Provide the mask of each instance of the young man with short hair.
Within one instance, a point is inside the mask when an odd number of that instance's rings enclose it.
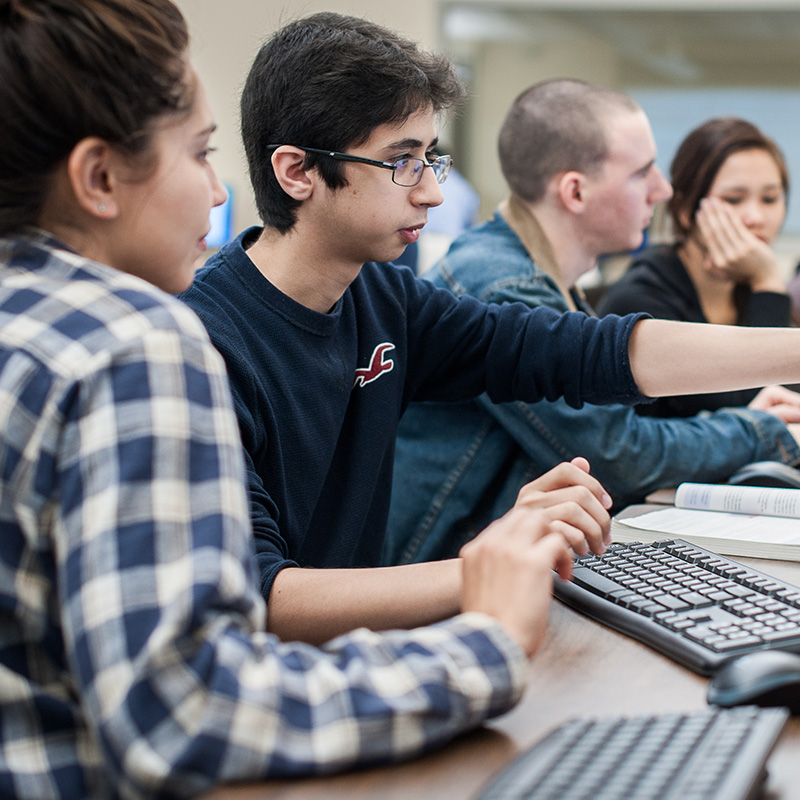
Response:
[[[686,419],[644,418],[624,405],[570,407],[564,400],[495,404],[486,396],[462,404],[412,403],[400,424],[385,559],[390,564],[451,556],[486,520],[496,518],[512,506],[521,487],[559,462],[582,454],[591,463],[593,472],[620,507],[643,500],[647,493],[685,481],[720,482],[745,463],[760,460],[799,461],[800,448],[779,417],[753,409],[732,409]],[[531,307],[591,310],[576,286],[578,278],[593,268],[601,254],[637,249],[656,204],[671,197],[670,186],[655,164],[656,148],[647,118],[638,105],[624,93],[577,80],[556,78],[533,85],[515,100],[500,130],[498,155],[511,193],[490,221],[462,235],[426,277],[437,286],[487,302],[522,302]],[[755,408],[788,402],[795,406],[772,405],[772,410],[797,422],[799,396],[776,387],[762,394]]]

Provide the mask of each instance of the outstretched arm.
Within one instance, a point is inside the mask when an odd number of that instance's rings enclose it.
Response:
[[[649,397],[722,391],[800,382],[800,328],[759,328],[646,319],[636,324],[629,341],[629,354],[631,370],[640,391]]]

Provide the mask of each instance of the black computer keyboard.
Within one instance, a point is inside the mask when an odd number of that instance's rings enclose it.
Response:
[[[752,706],[692,713],[605,719],[575,719],[559,727],[534,746],[520,755],[482,790],[476,800],[510,800],[514,798],[533,800],[744,800],[755,796],[766,776],[765,763],[788,717],[787,709],[759,709]]]
[[[751,651],[772,648],[800,652],[800,588],[791,585],[680,539],[650,543],[618,543],[610,545],[602,556],[589,555],[575,558],[571,581],[557,580],[554,591],[559,599],[596,620],[631,636],[703,675],[713,674],[725,661]]]

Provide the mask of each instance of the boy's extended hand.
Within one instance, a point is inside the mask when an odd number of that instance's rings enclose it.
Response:
[[[551,529],[562,534],[577,555],[585,555],[589,550],[600,555],[610,541],[610,517],[608,511],[612,504],[612,500],[601,484],[589,472],[590,467],[586,458],[578,457],[569,462],[563,462],[521,488],[514,508],[525,507],[531,509],[551,509],[558,506],[558,515],[551,525]]]
[[[560,532],[554,532],[553,524],[560,519],[559,505],[544,509],[514,508],[461,549],[463,583],[462,596],[462,611],[481,611],[497,619],[513,635],[529,657],[540,647],[546,630],[554,569],[564,580],[570,577],[572,559],[565,539]]]

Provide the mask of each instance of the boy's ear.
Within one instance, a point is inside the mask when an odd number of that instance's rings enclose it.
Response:
[[[77,143],[68,157],[67,166],[68,178],[73,192],[80,207],[95,218],[112,219],[118,215],[119,210],[114,191],[114,175],[115,165],[118,160],[111,146],[99,137],[88,137]]]
[[[272,154],[271,161],[276,178],[283,190],[293,199],[302,201],[308,199],[313,192],[315,180],[303,166],[305,159],[305,152],[292,146],[285,145],[276,149]]]
[[[557,184],[556,188],[557,194],[561,202],[568,211],[577,214],[582,214],[585,206],[585,198],[586,184],[585,177],[582,173],[575,171],[568,171],[556,176]]]

